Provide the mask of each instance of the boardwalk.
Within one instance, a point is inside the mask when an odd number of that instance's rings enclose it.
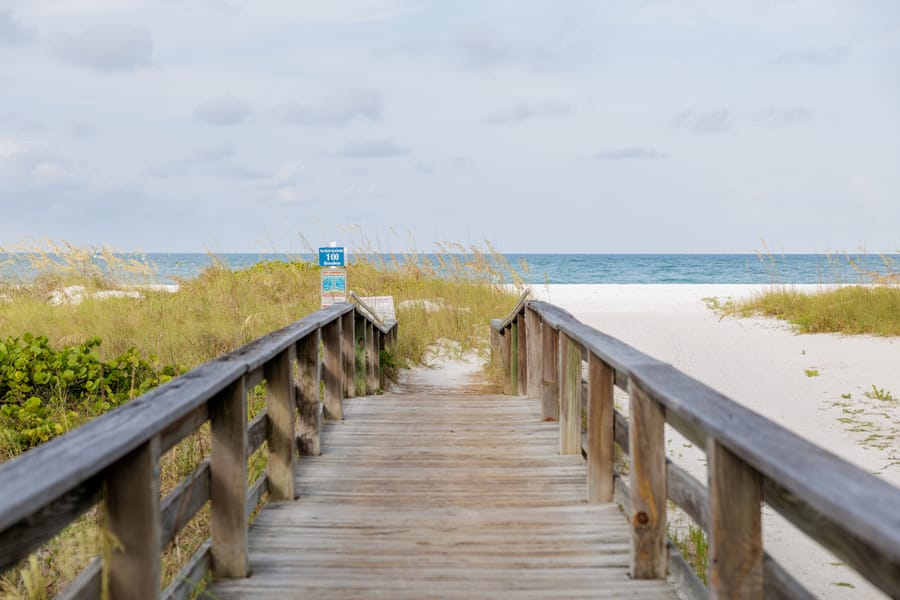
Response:
[[[238,598],[535,598],[674,598],[673,590],[662,581],[632,581],[629,577],[629,527],[617,505],[586,505],[584,459],[558,455],[558,424],[542,422],[539,402],[519,397],[474,395],[458,388],[442,390],[406,387],[392,394],[344,400],[345,421],[327,424],[323,432],[321,457],[301,459],[297,469],[297,502],[267,504],[250,528],[250,578],[219,582],[210,588],[211,596],[223,600]]]

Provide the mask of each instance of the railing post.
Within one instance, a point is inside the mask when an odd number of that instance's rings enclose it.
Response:
[[[518,343],[518,352],[517,356],[518,364],[518,370],[517,387],[519,395],[527,395],[528,375],[528,367],[527,362],[529,342],[524,311],[516,316]]]
[[[537,399],[542,397],[542,367],[541,356],[543,348],[542,341],[541,321],[539,315],[532,309],[526,308],[525,314],[526,334],[528,342],[527,347],[528,351],[527,356],[527,393],[528,397]]]
[[[613,501],[614,489],[613,471],[614,455],[614,370],[592,352],[589,352],[588,403],[588,417],[587,421],[588,439],[587,464],[588,468],[588,503],[607,503]]]
[[[212,570],[215,578],[242,578],[248,576],[248,524],[246,510],[248,474],[247,461],[248,434],[246,388],[246,375],[236,381],[210,401],[211,445],[210,468],[210,529],[212,541]]]
[[[334,420],[342,420],[343,416],[342,407],[343,365],[341,351],[341,319],[337,318],[322,327],[323,357],[323,375],[325,384],[324,397],[324,411],[327,418]]]
[[[518,323],[518,319],[513,319],[509,325],[508,333],[509,339],[509,375],[510,395],[519,395],[519,346]]]
[[[345,398],[352,398],[356,396],[355,381],[355,356],[354,352],[355,334],[354,311],[346,312],[342,317],[342,343],[341,347],[343,366],[343,394]]]
[[[560,454],[581,454],[581,390],[582,370],[581,347],[564,333],[559,331],[559,365],[558,369],[560,408],[559,420],[560,448]]]
[[[299,425],[298,446],[300,455],[307,455],[316,456],[320,455],[320,440],[322,409],[320,397],[321,365],[319,358],[319,351],[322,337],[320,328],[298,341],[299,383],[297,390],[297,399],[299,411]]]
[[[512,346],[512,334],[511,329],[507,328],[500,331],[500,349],[502,370],[503,382],[503,394],[512,394],[512,387],[510,383],[512,366],[511,362]]]
[[[666,528],[666,505],[667,495],[664,434],[665,416],[664,408],[641,390],[633,378],[629,381],[630,411],[629,446],[631,458],[630,491],[632,510],[631,520],[632,532],[631,575],[633,579],[665,579],[667,571]]]
[[[105,527],[115,541],[104,566],[107,571],[109,586],[109,597],[113,599],[158,599],[161,584],[160,557],[161,517],[160,513],[159,468],[160,445],[158,435],[148,441],[111,466],[105,479],[104,489],[105,509]]]
[[[386,382],[385,373],[382,365],[381,356],[386,349],[387,343],[387,335],[380,330],[376,329],[376,362],[378,385],[380,389],[384,390],[386,386]]]
[[[558,378],[559,356],[559,332],[545,323],[542,326],[542,344],[543,348],[542,355],[542,418],[548,420],[558,420],[560,412],[559,382]]]
[[[294,496],[295,416],[295,391],[292,372],[296,359],[296,348],[292,345],[265,365],[267,418],[268,476],[269,498],[274,501],[294,500]]]
[[[359,313],[355,311],[355,345],[354,350],[355,372],[355,387],[357,396],[362,396],[366,395],[366,371],[367,367],[366,356],[366,319]]]
[[[370,320],[366,319],[366,339],[365,348],[366,370],[366,394],[374,394],[378,388],[377,380],[375,352],[375,339],[374,326]]]
[[[764,595],[763,580],[763,550],[761,534],[761,508],[762,496],[761,481],[757,472],[710,436],[707,449],[710,514],[710,540],[709,575],[711,598],[732,598],[744,600],[762,599]]]

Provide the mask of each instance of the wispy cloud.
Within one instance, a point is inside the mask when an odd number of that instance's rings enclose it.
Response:
[[[624,148],[608,149],[594,154],[593,158],[597,160],[632,160],[663,159],[668,158],[669,154],[651,148],[637,147],[626,147]]]
[[[787,52],[779,55],[771,64],[778,65],[805,64],[815,66],[830,66],[842,61],[850,54],[850,48],[845,45],[834,45],[836,46],[816,47],[810,47],[797,51]]]
[[[520,101],[511,106],[490,113],[483,118],[486,122],[495,124],[520,122],[542,117],[563,117],[571,115],[574,111],[572,104],[559,100],[547,99],[542,101],[530,103],[525,101]]]
[[[227,95],[205,101],[196,107],[193,114],[195,119],[213,125],[224,126],[235,125],[247,119],[252,113],[249,105],[244,101],[231,95]]]
[[[0,130],[16,132],[30,132],[39,131],[44,129],[44,123],[28,116],[20,112],[11,112],[0,116]]]
[[[35,37],[35,31],[27,28],[22,25],[15,19],[10,11],[6,10],[0,10],[0,46],[12,46],[21,45],[32,41]]]
[[[411,150],[398,144],[392,140],[371,140],[369,141],[351,141],[346,143],[335,155],[343,157],[354,158],[388,158],[408,154]]]
[[[63,62],[87,68],[103,71],[129,71],[150,65],[153,51],[153,43],[148,28],[122,24],[101,24],[90,26],[79,32],[59,34],[55,43],[55,51],[58,58]]]
[[[160,178],[167,178],[185,176],[201,173],[209,174],[209,167],[214,166],[218,167],[226,159],[233,158],[236,154],[234,147],[230,144],[224,143],[198,149],[195,153],[188,157],[160,163],[150,168],[150,174]],[[216,173],[222,173],[222,169],[216,169]]]
[[[278,120],[286,123],[313,126],[340,126],[359,118],[380,121],[383,111],[383,103],[380,93],[371,88],[358,86],[338,89],[327,94],[300,100],[287,101],[275,108],[275,116]]]
[[[795,107],[784,109],[769,109],[755,113],[750,117],[753,121],[767,126],[773,128],[783,128],[810,122],[812,121],[812,113],[809,109],[802,107]]]
[[[731,113],[726,109],[720,109],[708,111],[700,111],[693,109],[688,109],[675,116],[674,123],[675,129],[683,129],[697,135],[702,135],[727,132],[732,129],[734,123],[734,119]]]

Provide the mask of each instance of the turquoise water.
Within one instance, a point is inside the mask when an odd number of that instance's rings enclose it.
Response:
[[[576,283],[583,284],[624,283],[648,284],[659,283],[735,283],[766,284],[771,283],[806,284],[866,281],[860,272],[885,272],[884,258],[876,255],[849,255],[795,254],[761,257],[754,254],[510,254],[505,257],[527,283]],[[214,259],[205,253],[153,253],[145,256],[156,268],[158,283],[175,283],[180,279],[193,278]],[[264,260],[314,260],[313,255],[245,254],[222,254],[214,257],[236,269],[246,268]],[[23,261],[10,261],[11,255],[0,255],[0,276],[28,277]],[[900,270],[900,255],[886,256],[894,271]],[[848,260],[856,261],[860,269],[853,268]],[[524,260],[527,270],[521,267]]]

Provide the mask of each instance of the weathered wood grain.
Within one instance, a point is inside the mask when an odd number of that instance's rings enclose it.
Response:
[[[529,342],[525,316],[524,312],[519,314],[516,321],[518,341],[518,353],[517,358],[518,362],[517,371],[518,378],[517,385],[518,394],[523,395],[528,395],[528,362]]]
[[[349,312],[342,316],[342,343],[341,350],[343,366],[343,379],[342,390],[345,398],[351,398],[356,396],[356,372],[355,349],[356,338],[355,333],[355,312]]]
[[[519,335],[518,320],[513,320],[509,326],[506,334],[509,340],[509,395],[519,395]]]
[[[159,437],[153,437],[150,441],[134,450],[112,466],[107,473],[104,484],[104,527],[116,542],[103,566],[108,583],[109,596],[112,600],[123,599],[157,599],[161,585],[160,548],[161,528],[159,486],[159,460],[160,452]]]
[[[294,498],[294,457],[296,452],[295,429],[296,402],[293,378],[293,369],[296,362],[296,348],[291,345],[265,366],[267,427],[266,432],[268,459],[267,471],[269,480],[269,494],[273,501],[291,500]]]
[[[101,598],[102,592],[102,560],[98,557],[93,560],[56,598],[56,600],[97,600]]]
[[[180,573],[173,580],[162,593],[161,597],[165,600],[188,600],[194,597],[197,588],[203,586],[204,579],[211,570],[211,544],[208,540],[194,553]],[[200,598],[210,598],[201,593]]]
[[[320,438],[322,415],[320,392],[321,370],[321,363],[319,359],[319,351],[321,344],[321,330],[316,330],[300,340],[297,345],[298,377],[296,388],[296,395],[298,410],[297,430],[298,450],[301,455],[310,455],[317,456],[320,452]]]
[[[366,320],[360,313],[355,318],[354,332],[355,340],[354,352],[355,370],[355,382],[356,396],[366,396],[366,372],[367,368],[366,353]]]
[[[527,368],[527,393],[528,397],[536,399],[542,398],[542,371],[543,367],[542,358],[543,345],[542,338],[542,332],[540,318],[533,310],[526,309],[525,316],[526,335],[528,339]]]
[[[343,416],[342,408],[343,362],[341,353],[342,343],[341,319],[337,319],[321,328],[322,342],[322,370],[321,375],[324,382],[324,391],[323,404],[325,417],[334,420],[341,420]]]
[[[160,507],[161,516],[160,537],[159,547],[165,549],[168,545],[183,528],[196,514],[209,499],[210,495],[209,488],[209,461],[205,460],[187,477],[178,484],[162,501]]]
[[[542,418],[549,420],[558,420],[560,411],[559,382],[558,378],[559,350],[559,340],[558,331],[543,322],[542,327],[542,355],[541,359],[542,365]]]
[[[262,443],[266,441],[268,425],[268,411],[264,409],[249,423],[248,428],[247,459],[257,450],[261,447]]]
[[[613,383],[614,373],[611,367],[605,363],[594,354],[590,352],[589,357],[587,428],[588,437],[587,462],[588,473],[587,496],[590,503],[608,503],[613,501],[614,487],[613,477],[614,459],[614,412]]]
[[[581,419],[582,363],[580,346],[563,333],[559,333],[559,364],[558,368],[560,407],[559,420],[560,454],[581,454]]]

